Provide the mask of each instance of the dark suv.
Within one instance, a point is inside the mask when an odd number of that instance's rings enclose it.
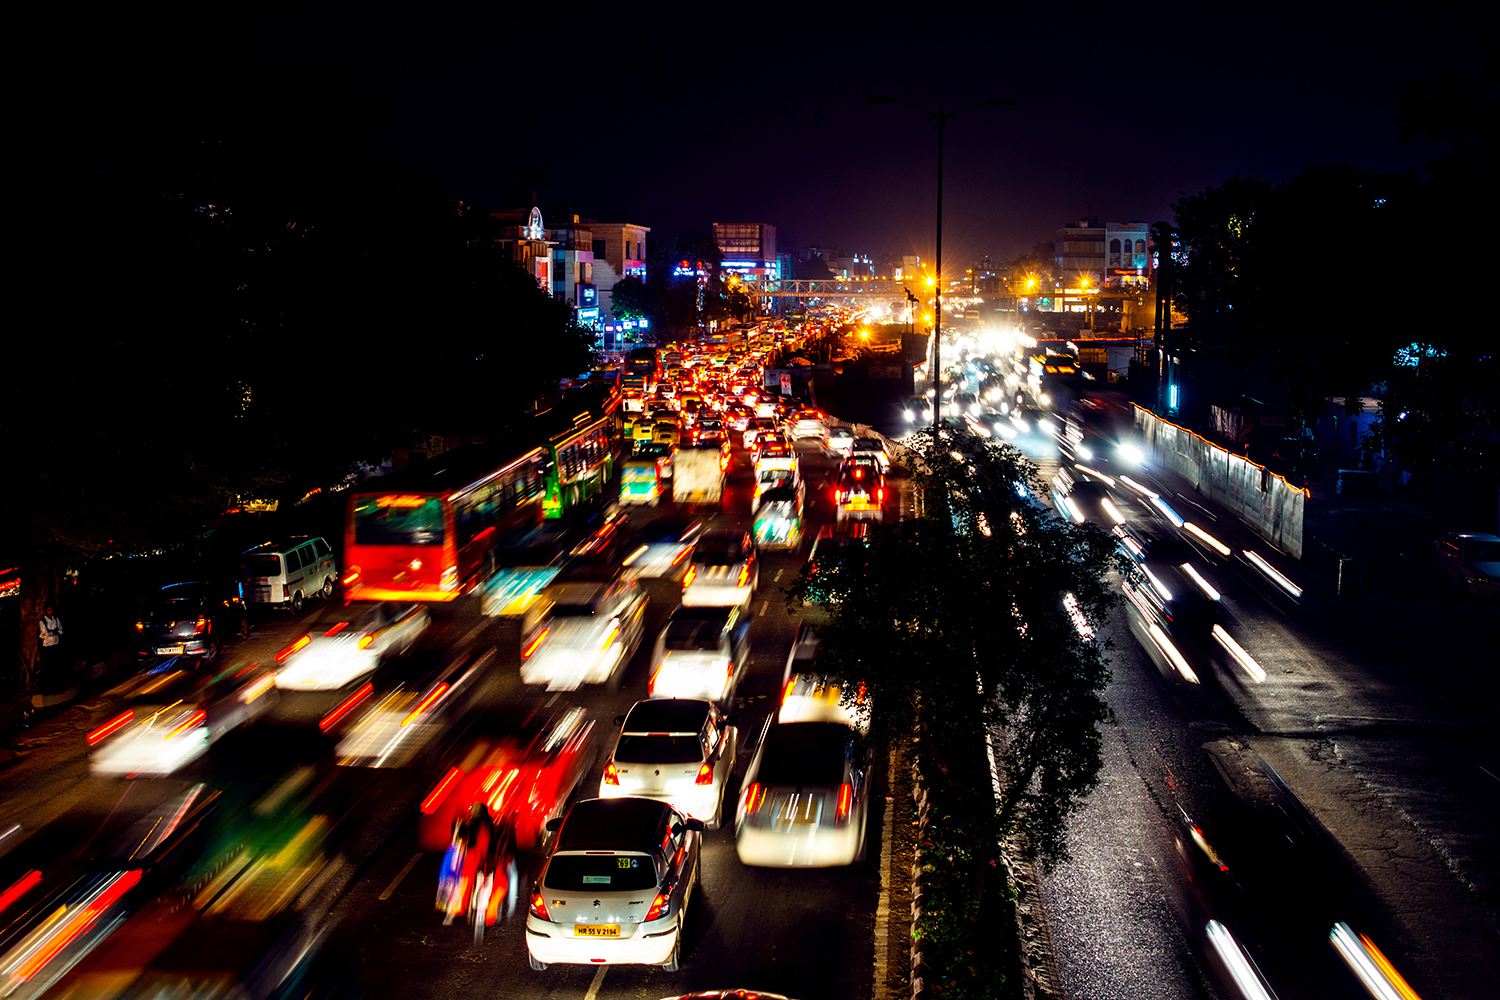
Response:
[[[249,623],[244,603],[233,589],[201,581],[168,584],[146,598],[136,625],[138,655],[145,657],[184,656],[211,658],[217,655],[223,640],[248,634]]]

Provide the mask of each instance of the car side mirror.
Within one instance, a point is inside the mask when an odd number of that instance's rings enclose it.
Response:
[[[697,832],[706,832],[706,825],[704,821],[694,818],[687,818],[685,822],[686,829]]]
[[[555,832],[560,829],[563,823],[563,817],[557,817],[547,821],[545,827],[548,832]]]

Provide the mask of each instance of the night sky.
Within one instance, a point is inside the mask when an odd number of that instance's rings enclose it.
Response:
[[[1404,83],[1444,71],[1478,77],[1497,26],[1466,7],[1438,3],[1241,5],[1061,4],[1018,13],[993,4],[971,14],[972,5],[636,4],[537,4],[490,4],[476,12],[411,5],[396,13],[362,5],[331,8],[252,6],[195,15],[195,22],[125,20],[69,24],[53,67],[62,78],[110,87],[143,68],[183,67],[182,86],[194,86],[206,65],[268,66],[289,62],[331,70],[377,92],[392,113],[384,145],[391,158],[441,178],[449,195],[482,207],[498,207],[523,163],[549,166],[541,203],[567,203],[587,217],[649,225],[660,238],[719,221],[768,221],[786,241],[862,252],[931,254],[936,142],[928,121],[908,108],[866,105],[871,95],[889,94],[920,106],[957,108],[999,95],[1018,107],[969,111],[947,133],[944,254],[951,269],[986,253],[1007,261],[1069,220],[1150,221],[1169,217],[1171,201],[1234,175],[1287,179],[1307,160],[1341,160],[1380,171],[1419,167],[1440,150],[1424,141],[1402,146],[1391,119]]]

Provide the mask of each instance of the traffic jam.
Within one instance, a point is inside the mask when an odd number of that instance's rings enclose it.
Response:
[[[93,830],[72,813],[0,834],[13,875],[0,898],[5,996],[376,996],[402,981],[395,967],[373,985],[346,957],[364,947],[399,954],[406,938],[380,942],[380,904],[399,904],[452,961],[477,949],[508,965],[507,988],[522,996],[620,965],[717,981],[716,965],[741,919],[705,902],[724,891],[761,893],[817,922],[816,937],[851,911],[873,912],[870,825],[880,806],[863,696],[816,675],[811,623],[786,612],[781,591],[820,546],[860,544],[868,525],[894,509],[889,455],[806,403],[765,384],[767,354],[794,334],[767,328],[722,344],[633,352],[620,366],[564,386],[554,407],[513,439],[361,482],[347,492],[343,539],[296,537],[265,542],[242,554],[237,588],[191,582],[164,587],[137,624],[142,671],[100,700],[80,749],[109,819]],[[812,989],[836,971],[824,953],[801,978]]]

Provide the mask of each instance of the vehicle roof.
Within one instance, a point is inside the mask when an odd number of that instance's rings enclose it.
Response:
[[[296,535],[273,540],[269,540],[243,550],[242,555],[248,555],[260,553],[276,553],[314,540],[322,536]]]
[[[652,699],[638,702],[629,712],[622,726],[622,733],[638,734],[653,733],[698,733],[709,713],[710,702],[703,699]]]
[[[600,598],[609,585],[608,583],[590,581],[558,584],[550,584],[546,589],[547,597],[556,604],[576,606],[592,605]]]
[[[760,765],[756,776],[762,784],[837,784],[842,774],[842,764],[856,733],[846,724],[835,722],[796,722],[792,723],[774,723],[768,728],[760,750]]]
[[[670,807],[665,803],[646,798],[627,797],[612,799],[591,799],[580,801],[572,806],[558,836],[556,850],[623,849],[651,853],[660,845],[662,828],[670,814]]]
[[[680,606],[672,612],[667,625],[679,621],[714,621],[723,623],[728,622],[731,616],[737,616],[739,611],[738,606],[696,606]]]

